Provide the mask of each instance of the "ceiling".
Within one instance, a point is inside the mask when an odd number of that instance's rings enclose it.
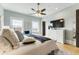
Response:
[[[33,16],[31,15],[35,16],[31,13],[35,12],[30,9],[32,8],[37,9],[37,4],[35,3],[1,3],[1,4],[3,7],[5,9],[17,12],[22,13],[29,15]],[[40,9],[45,8],[46,8],[45,14],[46,12],[47,15],[46,16],[54,13],[59,11],[72,5],[74,4],[72,3],[41,3],[40,5]]]

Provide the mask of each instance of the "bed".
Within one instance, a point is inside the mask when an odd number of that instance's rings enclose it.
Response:
[[[48,38],[43,37],[40,38],[40,36],[37,37],[37,36],[30,36],[33,37],[35,39],[35,43],[32,43],[32,44],[24,44],[16,39],[18,39],[15,34],[13,34],[14,33],[14,31],[12,32],[10,28],[8,28],[6,29],[6,28],[2,29],[3,30],[0,38],[0,42],[3,42],[3,43],[0,43],[0,46],[2,48],[3,51],[2,51],[2,53],[1,53],[2,55],[47,55],[52,52],[51,51],[57,51],[58,49],[57,45],[56,45],[56,42],[54,40],[48,39],[48,40],[44,40]],[[39,38],[41,39],[44,39],[43,41],[38,40]],[[3,38],[5,42],[3,42]],[[5,44],[5,42],[8,42]],[[5,47],[7,47],[6,49]],[[11,47],[13,47],[11,48]],[[4,29],[5,29],[5,30]],[[26,37],[25,38],[26,38]],[[35,37],[36,37],[36,38]],[[38,37],[39,37],[39,38]],[[4,43],[4,44],[3,43]],[[3,46],[4,46],[4,47]],[[3,47],[3,48],[2,48]],[[4,49],[4,50],[3,49]],[[1,51],[1,50],[0,50]]]

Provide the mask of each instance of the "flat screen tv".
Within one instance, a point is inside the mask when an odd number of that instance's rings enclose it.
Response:
[[[49,22],[53,24],[53,28],[60,28],[64,27],[64,19],[57,19],[59,20],[54,20]]]

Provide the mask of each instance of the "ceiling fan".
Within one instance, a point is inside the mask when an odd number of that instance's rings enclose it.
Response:
[[[38,16],[42,15],[40,16],[45,15],[47,14],[43,12],[47,10],[44,8],[45,9],[41,9],[39,8],[40,4],[41,3],[37,3],[37,10],[36,10],[33,8],[30,9],[35,12],[32,14],[36,14]]]

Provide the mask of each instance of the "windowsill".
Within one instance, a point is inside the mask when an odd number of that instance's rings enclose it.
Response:
[[[41,35],[41,33],[39,32],[32,32],[32,34],[37,35]]]

